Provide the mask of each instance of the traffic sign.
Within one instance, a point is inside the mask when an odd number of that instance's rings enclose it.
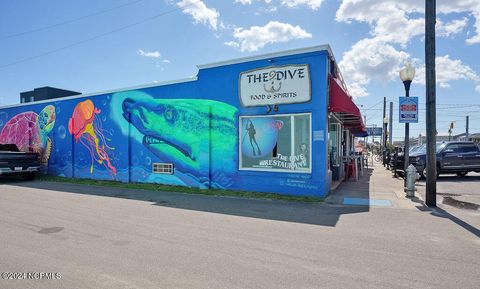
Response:
[[[366,127],[367,132],[369,136],[382,136],[382,131],[383,131],[381,127]]]
[[[418,97],[400,97],[399,100],[399,122],[402,123],[418,123]]]

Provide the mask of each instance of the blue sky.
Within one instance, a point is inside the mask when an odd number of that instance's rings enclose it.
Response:
[[[403,94],[403,86],[398,76],[399,69],[407,62],[412,62],[417,69],[417,76],[411,90],[411,95],[418,95],[422,104],[425,98],[424,73],[423,0],[260,0],[139,0],[71,1],[63,0],[14,1],[0,0],[0,104],[18,103],[20,92],[47,85],[87,93],[196,76],[197,65],[253,55],[323,44],[330,44],[351,93],[367,118],[367,124],[376,123],[381,126],[383,97],[394,102],[394,139],[402,139],[404,127],[396,121],[399,95]],[[470,132],[480,132],[480,0],[437,0],[437,104],[438,133],[445,133],[451,121],[455,122],[454,134],[465,131],[465,115],[471,115]],[[411,126],[411,136],[424,132],[424,110],[421,110],[421,122]]]

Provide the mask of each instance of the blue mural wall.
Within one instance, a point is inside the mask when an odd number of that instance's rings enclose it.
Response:
[[[322,196],[328,192],[327,159],[327,108],[328,94],[327,87],[328,51],[312,52],[202,69],[198,70],[198,80],[97,95],[88,95],[54,101],[0,108],[0,143],[16,143],[23,151],[35,151],[41,153],[45,172],[57,176],[111,180],[126,182],[149,182],[207,188],[225,188],[299,195]],[[311,131],[314,136],[310,136],[311,170],[307,173],[273,172],[239,169],[239,135],[242,131],[238,124],[241,116],[283,115],[294,113],[311,113]],[[308,64],[310,68],[312,100],[306,103],[280,105],[278,112],[267,113],[265,107],[241,107],[238,95],[238,79],[241,72],[261,67],[292,64]],[[157,162],[174,163],[176,173],[172,175],[152,173],[152,164]]]

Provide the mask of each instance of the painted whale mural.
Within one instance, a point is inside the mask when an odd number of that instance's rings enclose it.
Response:
[[[237,118],[237,108],[222,102],[212,100],[192,99],[158,99],[136,95],[124,99],[122,105],[124,118],[134,126],[143,136],[142,143],[146,147],[162,161],[174,164],[175,170],[194,179],[201,186],[223,188],[233,184],[232,178],[236,171],[237,167],[236,163],[237,137],[235,122]]]

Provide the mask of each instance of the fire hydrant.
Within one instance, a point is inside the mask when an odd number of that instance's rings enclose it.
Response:
[[[418,178],[418,174],[416,169],[411,163],[407,169],[406,176],[406,189],[405,189],[407,198],[408,197],[414,197],[415,195],[416,187],[415,189],[415,184]]]

